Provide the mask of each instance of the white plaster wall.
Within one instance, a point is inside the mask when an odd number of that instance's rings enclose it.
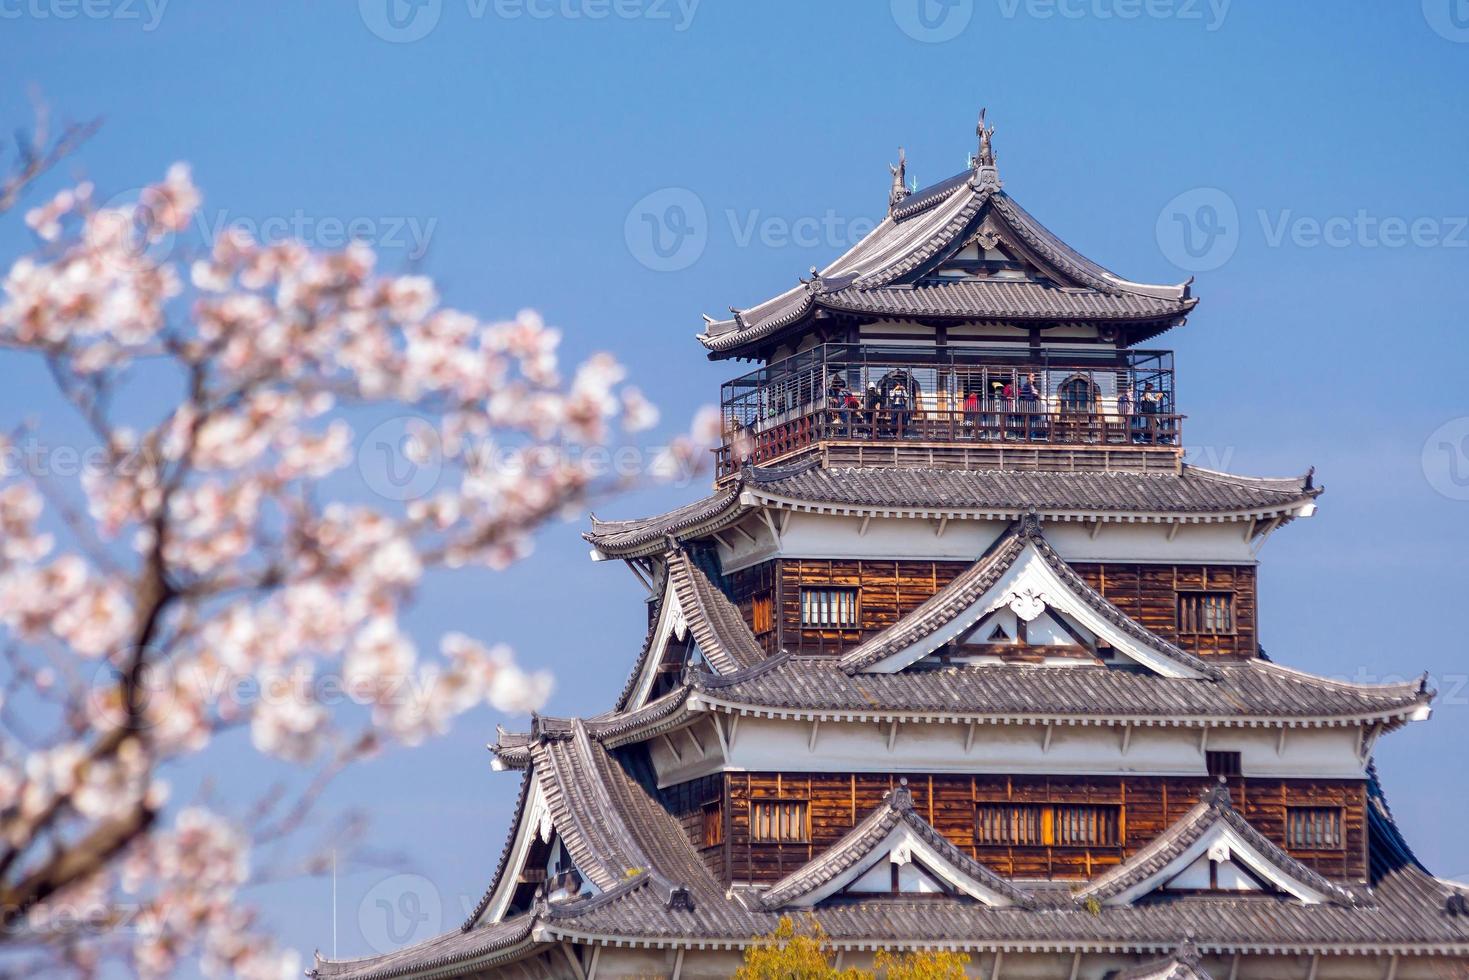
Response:
[[[1357,754],[1357,728],[1289,729],[1282,746],[1276,730],[1211,728],[1206,746],[1201,744],[1200,729],[1135,727],[1123,753],[1123,728],[1110,726],[1054,726],[1048,751],[1042,725],[979,725],[969,752],[965,752],[967,725],[947,723],[902,723],[892,749],[888,749],[888,724],[875,722],[822,722],[812,749],[810,722],[742,717],[729,750],[728,768],[736,771],[863,772],[919,771],[923,772],[1205,776],[1205,749],[1241,751],[1244,776],[1285,778],[1364,778],[1366,769]],[[666,779],[660,766],[660,783],[679,781]]]
[[[1004,520],[948,520],[940,535],[938,518],[872,517],[863,534],[861,517],[795,512],[784,515],[786,525],[777,548],[767,528],[754,535],[759,543],[753,545],[733,531],[721,534],[736,547],[720,551],[728,572],[778,555],[803,558],[961,560],[972,561],[985,552],[1010,524]],[[1052,520],[1043,524],[1047,539],[1067,561],[1256,563],[1251,543],[1246,540],[1244,522],[1179,525],[1171,541],[1168,536],[1169,525],[1104,523],[1095,531],[1086,523]]]

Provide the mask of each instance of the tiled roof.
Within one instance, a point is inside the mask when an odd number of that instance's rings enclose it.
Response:
[[[1172,953],[1185,935],[1201,950],[1302,953],[1365,950],[1469,956],[1469,918],[1446,913],[1446,902],[1459,890],[1430,876],[1392,844],[1399,836],[1385,804],[1368,823],[1372,874],[1371,895],[1360,895],[1316,875],[1315,885],[1339,893],[1339,902],[1309,905],[1276,897],[1155,896],[1134,905],[1098,907],[1084,902],[1090,891],[1012,886],[1033,896],[1032,907],[993,908],[968,899],[877,898],[819,905],[812,911],[831,943],[840,947],[922,944],[974,950],[1059,950]],[[453,964],[477,965],[498,951],[529,953],[559,941],[616,942],[674,946],[727,944],[738,947],[774,929],[779,914],[739,890],[727,894],[708,872],[680,826],[612,755],[572,724],[572,736],[538,737],[537,765],[554,763],[548,785],[562,815],[556,829],[565,836],[589,835],[574,848],[584,852],[596,840],[616,851],[615,864],[636,859],[636,872],[592,899],[536,908],[498,923],[482,924],[383,956],[334,962],[317,959],[316,975],[333,980],[373,980],[421,974],[456,975]],[[1174,848],[1198,823],[1192,813],[1166,834],[1160,849]],[[1242,816],[1212,800],[1206,806],[1254,833]],[[1137,871],[1137,860],[1099,878],[1104,889],[1117,883],[1110,875]],[[1282,852],[1271,855],[1280,862],[1294,861]]]
[[[840,663],[850,674],[865,670],[913,646],[954,620],[999,582],[1028,546],[1035,548],[1052,573],[1066,585],[1072,595],[1131,638],[1161,654],[1168,661],[1199,675],[1218,678],[1217,668],[1148,631],[1081,579],[1048,543],[1041,532],[1039,519],[1027,514],[991,547],[990,551],[912,612],[843,655]]]
[[[1212,980],[1211,975],[1203,969],[1197,950],[1190,941],[1186,941],[1170,956],[1125,969],[1109,972],[1102,980]]]
[[[911,793],[904,784],[887,792],[882,803],[836,843],[761,894],[759,903],[767,910],[778,910],[815,891],[858,864],[886,839],[896,827],[905,826],[930,847],[947,863],[991,893],[1002,897],[1007,903],[1023,907],[1033,907],[1034,899],[1026,892],[961,851],[915,811]]]
[[[1187,285],[1142,284],[1119,277],[1071,248],[978,171],[968,170],[904,198],[868,236],[811,278],[726,320],[708,320],[699,338],[715,357],[752,353],[755,345],[804,320],[818,309],[871,314],[878,317],[944,316],[965,319],[1028,319],[1098,321],[1168,321],[1185,315],[1196,303]],[[1061,277],[1060,283],[1047,280],[966,280],[940,284],[924,278],[938,262],[959,249],[987,219],[1008,228],[1015,241]]]
[[[764,651],[736,607],[708,578],[683,549],[670,553],[668,560],[668,573],[671,585],[690,630],[694,634],[699,649],[717,671],[727,673],[754,665],[764,658]]]
[[[1207,791],[1202,800],[1170,827],[1124,861],[1096,877],[1074,893],[1074,900],[1082,905],[1091,900],[1104,903],[1147,881],[1183,855],[1217,824],[1224,823],[1269,863],[1305,887],[1338,905],[1351,906],[1368,904],[1367,898],[1327,879],[1293,857],[1258,831],[1233,807],[1226,787],[1216,786]]]
[[[1141,724],[1247,724],[1268,720],[1352,724],[1374,720],[1397,725],[1426,708],[1433,694],[1419,681],[1400,684],[1360,685],[1314,677],[1258,659],[1215,663],[1219,680],[1165,677],[1147,672],[1101,665],[1055,666],[1017,664],[911,669],[890,674],[848,673],[833,658],[778,656],[751,670],[724,677],[695,676],[695,690],[702,700],[755,714],[798,717],[845,716],[880,719],[905,716],[1006,721],[1074,719],[1076,723],[1136,721]]]
[[[604,554],[622,558],[662,552],[670,535],[682,541],[706,535],[738,520],[750,509],[740,501],[742,493],[771,506],[860,514],[922,513],[927,516],[1014,518],[1033,510],[1043,518],[1106,518],[1110,515],[1149,515],[1180,520],[1290,516],[1321,493],[1309,476],[1259,479],[1186,466],[1177,474],[1082,472],[979,471],[929,468],[825,468],[810,464],[779,468],[746,467],[739,480],[719,492],[662,515],[627,521],[594,521],[584,537]]]

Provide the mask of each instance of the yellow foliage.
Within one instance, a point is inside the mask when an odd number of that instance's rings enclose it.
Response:
[[[826,946],[824,932],[813,916],[808,918],[799,930],[790,916],[782,916],[774,932],[758,939],[746,950],[743,965],[734,975],[734,980],[873,980],[871,974],[853,969],[839,971],[832,965],[830,951]]]
[[[884,950],[877,953],[875,964],[877,973],[852,968],[836,970],[824,931],[814,917],[809,916],[798,926],[790,916],[782,916],[774,932],[756,939],[746,950],[742,967],[734,974],[734,980],[876,980],[881,977],[885,980],[964,980],[969,957],[960,953],[925,951],[894,954]]]
[[[944,951],[917,951],[896,955],[882,949],[877,953],[875,964],[878,971],[887,980],[964,980],[970,957],[964,954]]]

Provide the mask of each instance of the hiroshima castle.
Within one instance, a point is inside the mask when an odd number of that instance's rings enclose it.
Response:
[[[786,918],[818,924],[838,966],[869,968],[876,950],[959,950],[985,980],[1409,980],[1469,976],[1469,897],[1422,866],[1397,826],[1372,761],[1376,740],[1431,714],[1427,683],[1354,684],[1305,673],[1263,652],[1256,569],[1267,538],[1315,512],[1322,489],[1311,472],[1288,478],[1233,475],[1184,463],[1184,413],[1171,352],[1157,345],[1195,309],[1192,284],[1156,285],[1123,279],[1068,246],[1006,192],[982,115],[977,149],[963,172],[920,190],[909,185],[902,156],[892,168],[885,220],[846,253],[778,295],[705,321],[698,338],[712,359],[742,363],[720,393],[725,426],[710,495],[657,517],[590,522],[593,560],[627,563],[646,589],[646,634],[602,638],[605,656],[626,656],[630,674],[595,717],[533,717],[527,731],[498,732],[493,767],[519,775],[515,815],[477,906],[454,932],[380,956],[315,962],[317,980],[412,978],[712,978],[732,975],[748,947]]]

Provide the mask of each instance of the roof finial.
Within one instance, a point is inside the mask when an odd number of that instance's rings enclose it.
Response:
[[[906,183],[906,161],[904,148],[900,146],[897,165],[888,165],[893,178],[889,198],[889,204],[890,210],[907,197],[910,192]]]
[[[986,127],[986,107],[980,110],[976,131],[979,141],[979,148],[975,163],[976,167],[995,167],[995,159],[991,140],[994,132],[994,126]]]

